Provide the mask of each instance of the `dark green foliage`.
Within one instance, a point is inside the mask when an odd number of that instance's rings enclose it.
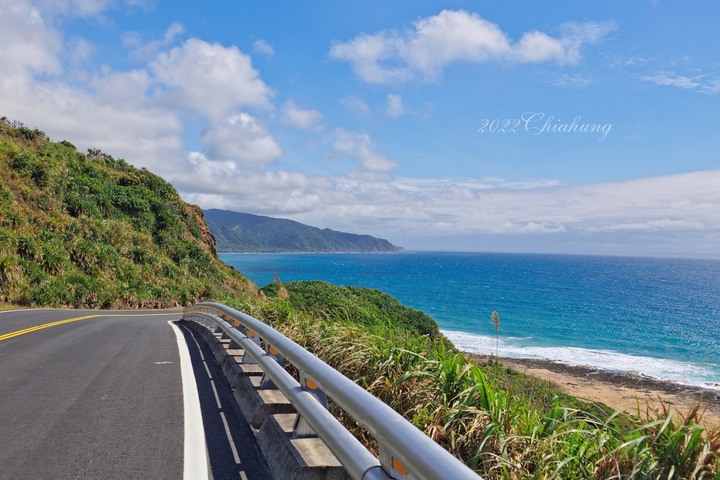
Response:
[[[211,238],[202,236],[200,209],[184,203],[170,184],[145,169],[138,169],[99,150],[90,150],[86,156],[77,152],[70,142],[53,143],[40,131],[26,128],[18,122],[0,121],[0,281],[0,302],[30,305],[104,308],[173,306],[210,298],[225,298],[232,294],[244,298],[258,296],[258,289],[241,275],[217,260]]]
[[[46,186],[49,178],[48,170],[45,164],[29,153],[21,153],[15,157],[12,165],[15,170],[33,180],[37,187],[42,187]]]
[[[427,335],[434,337],[439,334],[438,326],[430,316],[421,311],[404,306],[397,299],[378,290],[347,286],[337,286],[321,281],[296,281],[284,285],[289,294],[291,304],[296,307],[365,325],[385,325],[402,328],[414,334]],[[262,288],[268,296],[275,296],[279,287],[274,283]]]
[[[13,195],[11,191],[0,181],[0,209],[4,209],[6,207],[10,205],[13,199]]]
[[[396,252],[403,249],[385,240],[366,235],[359,235],[318,228],[288,220],[222,210],[213,209],[205,211],[205,215],[209,228],[217,240],[218,251],[225,252]]]

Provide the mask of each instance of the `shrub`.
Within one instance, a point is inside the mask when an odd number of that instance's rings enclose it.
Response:
[[[395,298],[377,290],[354,287],[338,287],[322,281],[304,281],[285,284],[292,304],[319,313],[327,314],[339,319],[349,319],[357,323],[368,325],[385,324],[405,329],[411,332],[423,335],[437,336],[439,332],[436,322],[428,315],[423,312],[404,306]],[[270,284],[262,289],[268,296],[275,296],[277,291],[277,284]]]

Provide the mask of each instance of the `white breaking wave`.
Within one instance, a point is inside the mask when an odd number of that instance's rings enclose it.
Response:
[[[499,353],[500,357],[542,359],[573,366],[583,366],[611,372],[641,374],[658,379],[696,387],[706,388],[720,391],[720,374],[716,368],[686,362],[625,354],[607,350],[599,350],[571,347],[546,347],[520,344],[524,339],[508,337],[499,340]],[[443,330],[442,333],[458,348],[467,352],[485,355],[494,355],[496,351],[496,338],[457,331]]]

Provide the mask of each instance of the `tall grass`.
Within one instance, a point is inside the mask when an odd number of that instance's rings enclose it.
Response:
[[[589,404],[560,393],[547,384],[508,370],[497,364],[479,365],[467,359],[440,336],[433,338],[383,324],[359,325],[346,315],[315,310],[311,313],[292,307],[286,300],[273,300],[256,312],[279,330],[307,348],[391,406],[444,447],[488,479],[612,478],[617,479],[720,479],[720,430],[709,431],[699,423],[699,410],[695,409],[682,418],[668,409],[654,413],[655,420],[641,421],[640,417],[617,413],[604,406]],[[351,429],[373,448],[378,448],[355,423],[340,415]]]

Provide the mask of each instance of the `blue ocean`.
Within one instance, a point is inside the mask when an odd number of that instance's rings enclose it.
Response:
[[[589,366],[604,370],[635,373],[689,385],[720,390],[720,260],[519,254],[404,252],[395,254],[221,254],[220,258],[261,286],[274,281],[274,271],[285,282],[297,280],[322,280],[339,285],[353,285],[377,289],[395,296],[404,304],[424,311],[432,316],[449,339],[458,347],[466,351],[483,354],[495,353],[496,341],[491,313],[496,310],[500,317],[499,356],[546,359],[566,364]]]

